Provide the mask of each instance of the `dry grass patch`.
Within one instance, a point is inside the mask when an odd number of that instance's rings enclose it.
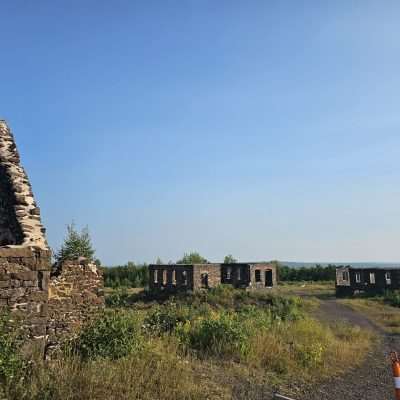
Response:
[[[290,325],[282,324],[253,337],[250,347],[251,349],[247,361],[250,368],[261,369],[288,378],[295,377],[309,380],[343,372],[347,368],[355,366],[361,361],[358,355],[367,352],[374,338],[372,333],[346,324],[339,324],[331,327],[310,318],[292,322]]]
[[[355,298],[353,299],[342,299],[337,301],[348,306],[353,309],[362,313],[368,317],[373,322],[384,330],[389,333],[400,334],[400,309],[386,304],[380,298],[368,299]]]
[[[286,295],[312,296],[321,297],[330,297],[335,295],[335,282],[286,282],[279,284],[278,288],[276,289],[279,294]]]
[[[220,395],[211,384],[208,388],[206,379],[198,380],[189,361],[180,358],[171,343],[155,342],[148,345],[154,347],[154,351],[149,351],[116,360],[103,359],[85,362],[77,358],[64,358],[45,365],[40,365],[34,371],[28,383],[19,387],[16,391],[9,393],[10,400],[126,400],[138,399],[143,400],[163,399],[168,400],[201,400],[209,398],[225,398],[222,390]]]

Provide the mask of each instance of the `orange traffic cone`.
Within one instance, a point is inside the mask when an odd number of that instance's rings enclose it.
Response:
[[[400,400],[400,360],[398,355],[397,352],[392,352],[391,355],[393,374],[395,386],[395,395],[396,400]]]

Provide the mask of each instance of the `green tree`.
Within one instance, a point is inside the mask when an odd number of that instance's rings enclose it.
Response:
[[[178,259],[177,264],[197,264],[208,263],[208,261],[197,252],[193,252],[189,253],[185,253],[182,259],[179,260]]]
[[[236,259],[230,254],[226,256],[225,256],[224,260],[224,264],[232,264],[237,263],[237,259]]]
[[[81,232],[77,231],[74,223],[69,224],[67,227],[67,234],[63,244],[58,252],[57,252],[55,257],[57,262],[61,262],[67,260],[74,260],[80,257],[84,257],[92,262],[95,253],[94,249],[93,249],[89,232],[88,227],[83,228]]]

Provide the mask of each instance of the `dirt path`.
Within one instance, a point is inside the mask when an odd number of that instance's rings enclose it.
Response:
[[[394,385],[388,356],[393,349],[400,353],[400,335],[392,335],[387,333],[362,314],[338,302],[333,297],[325,296],[321,301],[319,309],[315,313],[315,317],[325,322],[332,323],[343,321],[375,332],[379,338],[379,342],[365,357],[363,364],[359,367],[349,370],[341,376],[326,379],[319,384],[312,387],[287,387],[288,393],[281,393],[298,400],[394,400]],[[263,386],[257,387],[251,385],[247,386],[243,383],[233,396],[234,400],[273,400],[271,389]],[[297,395],[290,396],[290,392]]]
[[[328,381],[323,382],[320,386],[306,392],[297,400],[393,400],[394,396],[393,383],[388,355],[394,349],[400,350],[400,337],[397,335],[391,335],[387,334],[361,314],[338,302],[334,299],[321,300],[321,306],[316,316],[324,321],[333,322],[343,320],[366,329],[370,329],[378,334],[381,340],[380,344],[368,354],[362,366],[356,369],[351,370],[342,376]]]

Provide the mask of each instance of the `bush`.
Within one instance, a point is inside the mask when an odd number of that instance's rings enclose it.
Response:
[[[140,324],[131,314],[124,312],[114,310],[105,313],[100,317],[87,325],[73,343],[73,350],[77,352],[82,358],[87,359],[105,358],[116,359],[124,357],[136,351],[140,350],[143,346],[143,341],[140,332]]]
[[[211,289],[207,292],[204,293],[204,300],[210,304],[216,306],[220,306],[225,308],[234,306],[235,294],[239,291],[228,285],[219,285],[216,287]]]
[[[384,301],[392,306],[396,307],[400,307],[400,291],[398,290],[394,290],[396,291],[386,291],[384,295]]]
[[[144,321],[144,327],[147,332],[154,334],[171,333],[175,329],[178,324],[187,322],[186,321],[190,318],[188,309],[184,307],[180,306],[180,307],[173,303],[168,305],[161,307],[156,308]]]
[[[273,320],[293,321],[302,318],[301,305],[301,298],[291,297],[275,296],[271,296],[270,299],[271,303],[270,308]]]
[[[113,308],[114,307],[124,307],[128,305],[129,303],[130,296],[126,288],[121,288],[116,290],[105,298],[105,299],[106,306]]]
[[[191,348],[198,351],[202,354],[206,354],[220,356],[241,356],[247,352],[248,342],[248,336],[243,326],[240,321],[236,316],[229,313],[221,313],[212,318],[199,319],[189,325],[188,323],[180,327],[178,333],[183,341]]]

